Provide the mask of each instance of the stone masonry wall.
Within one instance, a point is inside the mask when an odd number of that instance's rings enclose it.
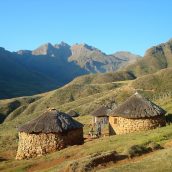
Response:
[[[165,121],[165,117],[161,116],[158,116],[149,118],[131,119],[124,118],[120,117],[116,117],[110,116],[109,119],[109,133],[110,135],[117,134],[124,134],[136,132],[141,131],[147,130],[154,129],[158,127],[165,126],[166,122]]]
[[[53,152],[57,150],[60,150],[68,146],[69,145],[82,144],[83,142],[83,129],[76,129],[78,130],[73,130],[62,134],[60,133],[51,133],[47,134],[43,133],[35,134],[29,134],[22,132],[19,133],[19,140],[18,149],[16,157],[16,159],[27,159],[29,158],[43,155],[47,153]]]

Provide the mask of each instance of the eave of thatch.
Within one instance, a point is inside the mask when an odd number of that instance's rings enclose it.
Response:
[[[78,117],[79,115],[80,114],[73,110],[70,110],[67,114],[71,116],[72,117]]]
[[[45,112],[40,116],[33,120],[25,124],[20,127],[19,128],[19,132],[34,133],[63,133],[67,131],[76,129],[84,127],[83,126],[83,125],[75,120],[73,118],[66,114],[62,112],[56,111],[58,110],[52,109],[54,110],[49,110]]]
[[[146,118],[153,117],[161,115],[165,115],[166,113],[166,111],[160,107],[149,100],[141,96],[140,94],[136,93],[129,98],[123,103],[115,109],[110,112],[109,116],[118,116],[126,118]]]

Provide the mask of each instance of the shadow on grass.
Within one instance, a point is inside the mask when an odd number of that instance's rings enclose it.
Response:
[[[6,116],[0,113],[0,124],[3,123],[4,119],[5,121]]]
[[[0,162],[6,161],[8,160],[2,157],[0,157]]]
[[[167,124],[171,124],[172,122],[172,114],[170,113],[165,116]]]
[[[117,155],[116,157],[116,161],[120,161],[128,158],[128,155]]]

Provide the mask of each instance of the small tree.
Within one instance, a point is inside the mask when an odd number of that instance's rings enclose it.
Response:
[[[69,97],[69,101],[74,101],[75,100],[72,94],[72,92]]]

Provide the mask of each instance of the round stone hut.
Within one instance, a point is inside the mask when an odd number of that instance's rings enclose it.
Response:
[[[166,111],[164,110],[160,107],[149,100],[141,96],[140,94],[136,93],[129,98],[123,103],[115,109],[110,112],[109,117],[109,133],[110,135],[119,134],[124,134],[141,131],[153,129],[158,127],[165,126],[166,124],[165,117]]]
[[[26,159],[37,156],[40,156],[47,153],[53,152],[57,150],[60,150],[70,145],[81,144],[83,143],[83,125],[75,120],[73,118],[66,114],[62,112],[60,112],[55,109],[50,109],[45,112],[40,116],[33,120],[23,125],[19,128],[19,141],[16,159]]]

